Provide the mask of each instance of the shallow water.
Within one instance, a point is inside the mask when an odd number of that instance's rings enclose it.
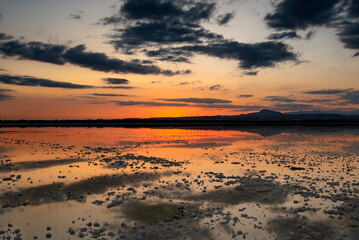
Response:
[[[176,129],[76,128],[0,128],[0,238],[36,239],[97,239],[288,239],[359,239],[359,169],[359,128],[248,127],[237,129]]]

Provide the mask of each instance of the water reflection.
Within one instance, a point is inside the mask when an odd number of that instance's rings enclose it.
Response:
[[[359,127],[281,127],[247,126],[243,127],[223,127],[195,129],[167,129],[81,128],[1,129],[0,138],[0,237],[32,239],[35,235],[42,240],[49,231],[54,239],[70,238],[143,239],[244,239],[355,239],[359,237],[358,198],[359,154]]]

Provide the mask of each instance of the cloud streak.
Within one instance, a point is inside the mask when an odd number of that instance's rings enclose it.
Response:
[[[133,95],[120,94],[116,94],[102,93],[95,93],[91,94],[94,96],[107,97],[132,97]]]
[[[85,89],[94,88],[94,86],[76,84],[68,82],[63,82],[46,79],[32,77],[30,76],[18,76],[4,75],[0,75],[0,83],[12,85],[24,86],[41,87],[59,88],[70,89]]]
[[[8,41],[4,41],[0,42],[0,54],[9,57],[15,57],[24,60],[31,60],[61,65],[67,63],[97,71],[120,73],[131,73],[147,75],[148,74],[160,74],[170,76],[181,74],[186,74],[191,73],[188,71],[182,71],[162,70],[160,67],[153,65],[142,64],[135,61],[126,61],[109,57],[104,53],[87,51],[85,45],[79,45],[74,47],[70,47],[63,45],[43,43],[34,41],[26,42],[18,40],[12,40]]]
[[[13,99],[13,96],[5,94],[0,93],[0,101],[7,101]]]
[[[316,90],[303,92],[306,94],[323,95],[332,95],[345,93],[354,89],[351,88],[349,89],[328,89]]]
[[[236,97],[241,98],[250,98],[254,96],[255,95],[251,95],[247,94],[248,95],[244,94],[243,95],[239,95]]]
[[[183,107],[188,106],[188,104],[182,103],[166,103],[156,102],[138,101],[111,101],[114,103],[119,106],[139,106],[156,107]]]
[[[234,12],[230,13],[227,13],[223,15],[218,16],[217,21],[218,24],[220,25],[224,25],[230,22],[234,17]]]
[[[191,103],[197,103],[202,104],[200,103],[209,104],[226,103],[232,103],[232,101],[228,100],[219,99],[211,98],[176,98],[172,99],[156,99],[158,100],[170,102],[174,102]]]
[[[129,80],[121,78],[104,78],[102,79],[105,83],[110,84],[119,84],[117,85],[128,84],[129,82]]]
[[[218,84],[216,85],[211,86],[210,85],[209,90],[214,91],[219,90],[223,90],[224,88],[222,85]]]
[[[296,101],[298,100],[287,97],[279,96],[266,96],[263,100],[267,101],[276,102],[286,102],[284,103],[298,102]]]

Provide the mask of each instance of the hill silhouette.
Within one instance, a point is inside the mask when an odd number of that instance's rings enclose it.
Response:
[[[330,114],[321,113],[319,114],[305,114],[283,113],[266,109],[262,109],[261,111],[253,113],[236,115],[199,116],[195,117],[182,117],[160,118],[137,118],[117,119],[103,120],[105,119],[87,120],[0,120],[0,127],[76,127],[104,127],[108,126],[127,127],[157,127],[190,126],[222,126],[251,125],[253,124],[264,125],[333,125],[352,124],[359,125],[359,115],[345,115],[328,113]]]

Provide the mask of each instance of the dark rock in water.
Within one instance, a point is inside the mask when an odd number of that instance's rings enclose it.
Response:
[[[123,204],[123,200],[113,200],[108,206],[107,204],[107,208],[112,208],[119,205]]]
[[[68,231],[70,235],[75,235],[75,230],[74,229],[70,227]]]
[[[100,236],[100,235],[106,231],[106,228],[103,227],[99,229],[93,229],[91,232],[92,236],[96,238]]]
[[[302,207],[298,207],[300,208],[296,208],[292,211],[295,213],[301,212],[305,212],[306,210],[306,208]]]
[[[52,236],[52,234],[51,233],[47,233],[46,236],[46,238],[51,238]]]
[[[105,202],[101,200],[96,200],[91,203],[98,206],[103,204]]]
[[[359,227],[358,224],[357,224],[353,222],[349,222],[347,225],[348,227],[353,228],[358,228]]]
[[[128,164],[127,162],[120,160],[110,163],[109,167],[116,168],[125,168]]]
[[[299,170],[305,170],[305,168],[299,167],[292,167],[294,166],[290,167],[290,170],[294,171]]]
[[[238,191],[241,191],[245,189],[241,186],[236,186],[234,189]]]

